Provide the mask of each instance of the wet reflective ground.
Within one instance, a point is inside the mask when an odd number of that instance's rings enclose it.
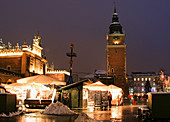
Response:
[[[122,106],[113,106],[110,108],[108,108],[105,110],[98,108],[91,108],[93,107],[86,109],[73,109],[73,111],[74,111],[79,114],[79,113],[83,112],[85,113],[92,118],[96,120],[101,120],[104,122],[142,122],[142,120],[136,117],[137,115],[137,111],[139,106],[146,106],[146,101],[142,102],[137,102],[137,105],[132,105],[132,103],[128,102],[126,103]],[[10,118],[0,118],[0,122],[74,122],[74,121],[78,116],[79,115],[68,116],[64,116],[48,115],[44,115],[40,113],[43,109],[28,109],[27,108],[28,112],[22,115],[17,116]],[[170,120],[154,120],[157,122],[162,122],[162,121],[166,122],[170,122]],[[154,122],[151,120],[147,120],[147,122]]]
[[[105,122],[120,122],[118,121],[127,122],[140,122],[143,120],[136,118],[138,107],[142,105],[136,105],[130,106],[132,105],[127,105],[125,106],[114,106],[105,110],[101,110],[100,108],[94,108],[96,109],[91,108],[86,110],[75,110],[73,111],[79,112],[81,111],[85,113],[92,118],[94,118],[96,120],[101,120]]]
[[[143,120],[136,118],[137,112],[138,107],[142,105],[132,105],[134,106],[128,105],[124,105],[126,106],[114,106],[111,108],[106,110],[102,110],[99,108],[95,108],[81,109],[74,109],[73,111],[77,112],[78,113],[84,112],[85,113],[92,118],[96,120],[102,120],[105,122],[117,122],[121,121],[126,122],[140,122]],[[39,112],[43,110],[33,110],[34,113],[28,113],[18,116],[17,116],[10,118],[0,118],[0,122],[74,122],[74,121],[78,116],[79,115],[67,116],[62,116],[48,115],[44,115]]]
[[[18,116],[17,116],[10,118],[0,118],[0,122],[74,122],[74,121],[78,116],[79,115],[67,116],[62,116],[48,115],[44,115],[39,112],[35,113],[31,113]]]

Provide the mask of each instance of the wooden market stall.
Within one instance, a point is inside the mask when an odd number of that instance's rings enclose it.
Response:
[[[54,78],[48,77],[50,76],[42,75],[37,75],[35,76],[24,78],[17,80],[17,83],[12,84],[8,85],[5,85],[5,88],[11,93],[17,94],[17,99],[23,103],[28,107],[44,106],[48,105],[52,102],[54,101],[56,94],[56,88],[55,90],[52,86],[56,85],[58,86],[62,86],[66,85],[66,83],[61,81],[59,81]],[[52,87],[48,87],[46,86],[50,86]]]
[[[99,81],[96,82],[88,85],[83,86],[83,99],[84,103],[88,103],[83,105],[85,106],[83,107],[91,107],[89,106],[96,107],[101,107],[101,108],[105,107],[105,108],[112,105],[121,105],[123,101],[122,96],[123,92],[122,89],[116,86],[112,85],[108,86]]]
[[[111,84],[112,85],[107,86],[109,87],[108,90],[111,94],[112,100],[111,101],[111,105],[122,105],[123,103],[123,90],[121,88]]]

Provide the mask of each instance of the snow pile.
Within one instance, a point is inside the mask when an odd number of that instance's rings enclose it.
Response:
[[[5,113],[0,114],[0,117],[13,117],[14,116],[19,115],[24,112],[20,111],[16,111],[18,112],[9,112],[9,115],[3,114]]]
[[[80,112],[80,114],[76,120],[74,121],[77,122],[101,122],[97,120],[95,120],[91,118],[86,114],[82,112],[81,114]]]
[[[52,103],[48,106],[46,107],[44,111],[40,112],[43,114],[48,114],[63,115],[72,115],[76,113],[71,110],[70,109],[70,108],[65,105],[64,104],[60,102],[55,102],[57,103]]]

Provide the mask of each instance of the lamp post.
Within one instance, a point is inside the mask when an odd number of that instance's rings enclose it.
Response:
[[[67,56],[70,57],[70,63],[69,61],[70,65],[70,75],[67,82],[66,81],[66,85],[72,84],[73,82],[72,75],[72,71],[73,59],[71,58],[76,57],[77,57],[77,54],[73,52],[74,46],[73,44],[70,45],[71,53],[66,53]]]

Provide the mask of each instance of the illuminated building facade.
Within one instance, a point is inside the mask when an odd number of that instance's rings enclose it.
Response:
[[[145,92],[145,87],[146,81],[149,81],[151,86],[151,92],[156,92],[157,90],[156,80],[158,76],[155,72],[132,72],[131,76],[133,81],[133,85],[134,89],[133,87],[134,91],[134,95],[140,96],[144,96]]]
[[[112,19],[112,23],[111,23],[109,28],[109,32],[107,36],[107,44],[106,48],[107,56],[107,76],[113,76],[114,78],[114,84],[117,86],[122,88],[125,94],[127,94],[128,89],[127,91],[126,76],[126,52],[125,37],[125,33],[123,32],[121,24],[119,22],[118,13],[117,15],[116,8],[114,8],[114,11]]]
[[[68,71],[64,70],[50,70],[52,71],[47,71],[46,74],[47,76],[57,79],[58,81],[62,81],[67,82],[68,78],[69,78],[70,74]]]
[[[41,39],[39,35],[35,35],[33,39],[33,43],[32,48],[26,44],[26,42],[23,43],[25,44],[21,46],[20,47],[18,43],[15,47],[8,43],[8,45],[3,44],[2,39],[0,42],[0,68],[4,70],[10,71],[21,75],[25,77],[31,76],[37,74],[45,74],[47,60],[42,56],[42,52],[43,48],[41,46]],[[5,80],[1,74],[0,76],[0,80],[5,83],[7,83],[8,82],[6,78]],[[12,80],[12,82],[15,82],[15,80]],[[11,77],[12,79],[12,76]]]

